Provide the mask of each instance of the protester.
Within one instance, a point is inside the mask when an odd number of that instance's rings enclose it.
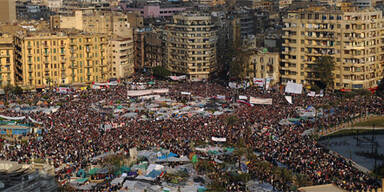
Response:
[[[383,100],[373,96],[357,96],[346,99],[332,94],[327,94],[323,97],[311,97],[300,95],[294,96],[294,104],[289,104],[280,92],[271,90],[268,94],[253,87],[245,89],[236,90],[214,83],[197,82],[175,83],[170,83],[166,81],[156,81],[154,85],[145,83],[153,79],[147,77],[137,76],[132,82],[99,90],[90,89],[83,91],[76,91],[64,95],[53,92],[7,96],[3,101],[9,103],[36,103],[43,98],[47,106],[61,106],[57,112],[49,114],[38,112],[29,113],[28,116],[44,125],[45,131],[40,135],[31,134],[27,143],[17,140],[4,142],[1,149],[0,158],[25,163],[31,163],[32,159],[45,159],[57,168],[57,177],[59,181],[66,179],[73,171],[86,168],[93,163],[91,158],[107,152],[116,152],[128,155],[130,148],[135,147],[142,149],[157,147],[165,148],[179,155],[189,155],[193,150],[191,143],[209,142],[212,136],[223,137],[227,139],[228,144],[235,144],[241,139],[246,139],[249,147],[261,154],[260,159],[272,162],[278,161],[297,173],[308,175],[314,184],[334,183],[346,190],[366,190],[379,187],[377,181],[368,175],[356,169],[346,160],[332,155],[323,148],[311,136],[301,136],[304,131],[310,129],[327,129],[332,126],[346,122],[356,115],[360,115],[368,113],[380,115],[384,114]],[[168,97],[178,100],[184,99],[180,92],[187,91],[195,96],[210,97],[221,95],[227,98],[227,104],[235,101],[228,99],[240,95],[258,97],[273,98],[273,105],[258,105],[250,106],[238,103],[233,113],[207,117],[195,116],[184,118],[173,118],[158,120],[151,118],[146,121],[142,121],[138,118],[115,117],[105,111],[94,110],[91,106],[100,103],[113,105],[128,102],[127,89],[141,89],[146,88],[169,88]],[[279,120],[291,117],[297,117],[297,107],[305,108],[309,106],[325,106],[331,104],[332,110],[325,111],[324,115],[313,120],[301,120],[299,124],[287,125],[280,125]],[[257,178],[271,183],[281,191],[289,188],[288,184],[273,180],[273,173],[263,173]],[[0,113],[7,116],[21,116],[26,114],[7,110]],[[105,124],[118,124],[123,126],[106,130],[99,127]],[[234,183],[228,183],[228,190],[239,190],[243,187]],[[238,120],[228,124],[228,118],[235,115]],[[71,167],[60,168],[70,163]],[[255,171],[250,163],[250,172]]]

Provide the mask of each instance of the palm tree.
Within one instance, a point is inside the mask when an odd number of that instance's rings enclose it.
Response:
[[[46,82],[47,82],[49,87],[51,87],[51,85],[52,79],[49,77],[47,77]]]
[[[316,59],[314,68],[315,76],[318,80],[316,82],[320,88],[324,89],[327,88],[333,88],[334,81],[334,77],[333,73],[335,66],[335,62],[333,57],[329,56],[321,56]]]

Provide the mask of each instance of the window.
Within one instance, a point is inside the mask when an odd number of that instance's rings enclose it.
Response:
[[[325,16],[324,14],[322,17],[322,20],[326,20],[327,18],[326,14]]]

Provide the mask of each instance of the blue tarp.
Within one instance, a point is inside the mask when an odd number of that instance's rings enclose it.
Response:
[[[156,178],[163,172],[158,170],[153,170],[147,175],[145,176],[147,177]]]
[[[128,171],[127,176],[132,177],[136,177],[138,175],[137,172],[129,172]]]
[[[158,159],[164,159],[172,157],[178,157],[178,155],[174,153],[170,152],[167,156],[167,154],[161,155],[163,156],[158,157]]]

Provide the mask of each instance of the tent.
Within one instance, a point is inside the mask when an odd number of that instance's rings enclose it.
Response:
[[[99,169],[100,168],[94,168],[90,170],[89,170],[88,174],[89,172],[89,175],[93,175],[97,173]]]
[[[194,163],[194,164],[198,162],[198,158],[196,154],[194,155],[193,155],[192,159],[192,163]]]
[[[82,184],[86,182],[87,180],[88,182],[88,178],[79,178],[81,179],[77,179],[73,182],[72,183],[78,184]]]
[[[162,155],[163,156],[158,157],[158,159],[164,159],[172,157],[178,157],[178,155],[174,153],[170,152],[170,153]]]

